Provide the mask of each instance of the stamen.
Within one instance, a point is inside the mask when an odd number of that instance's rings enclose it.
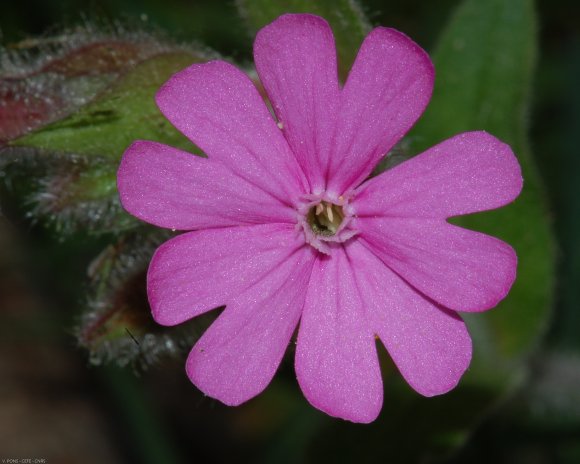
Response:
[[[344,217],[344,213],[342,210],[342,206],[326,201],[321,201],[321,202],[311,207],[307,217],[307,219],[311,229],[315,234],[329,237],[335,235],[341,226]]]

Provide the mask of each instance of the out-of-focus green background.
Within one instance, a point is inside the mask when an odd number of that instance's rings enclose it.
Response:
[[[26,217],[27,203],[18,202],[8,178],[0,178],[5,185],[0,190],[0,276],[6,277],[0,284],[0,458],[51,458],[51,463],[312,462],[413,462],[423,453],[410,451],[438,426],[416,423],[427,417],[440,419],[442,424],[457,411],[447,411],[438,399],[391,405],[388,387],[380,420],[371,426],[357,426],[330,419],[310,407],[298,391],[290,358],[284,362],[275,381],[261,397],[238,408],[229,408],[202,396],[189,382],[183,372],[183,359],[165,361],[135,375],[130,369],[89,366],[87,353],[78,347],[72,334],[86,290],[83,277],[89,264],[108,239],[77,234],[62,240],[53,231]],[[527,386],[515,394],[502,396],[465,431],[451,432],[429,446],[450,452],[428,453],[422,462],[580,463],[580,195],[580,4],[574,0],[543,0],[536,2],[540,47],[536,65],[529,116],[530,136],[529,145],[547,194],[548,211],[545,220],[555,232],[556,266],[553,311],[549,325],[532,361],[532,376]],[[243,64],[250,64],[252,38],[233,1],[153,1],[105,0],[97,2],[8,0],[0,5],[0,38],[4,46],[80,24],[117,21],[128,26],[163,31],[169,36],[184,42],[198,41]],[[373,25],[388,25],[404,32],[431,52],[459,0],[364,1],[360,2]],[[476,394],[462,405],[465,417],[479,400]],[[388,423],[390,414],[400,423]],[[431,411],[420,415],[415,408]]]

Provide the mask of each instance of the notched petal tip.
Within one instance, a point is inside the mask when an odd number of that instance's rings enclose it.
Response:
[[[161,112],[171,123],[174,112],[174,108],[178,102],[180,96],[187,94],[188,87],[194,89],[196,85],[203,85],[203,75],[208,72],[213,73],[216,69],[220,72],[239,71],[236,67],[225,61],[221,60],[212,60],[202,63],[195,63],[173,74],[159,89],[155,95],[155,101],[157,106]]]
[[[330,25],[322,18],[306,14],[291,14],[282,16],[260,30],[254,43],[254,59],[257,72],[283,130],[283,134],[304,174],[308,180],[307,190],[323,189],[325,165],[330,152],[330,140],[332,136],[334,109],[338,101],[339,87],[335,41]]]
[[[336,191],[347,191],[358,186],[370,173],[376,164],[411,128],[423,113],[432,96],[434,80],[434,70],[432,62],[425,51],[405,35],[392,29],[379,27],[373,30],[365,39],[359,51],[343,88],[333,152],[328,172],[328,189]]]
[[[177,317],[176,311],[169,308],[164,303],[164,299],[159,297],[157,285],[157,274],[159,269],[163,266],[164,256],[168,248],[171,244],[170,241],[161,245],[155,252],[148,267],[147,276],[147,294],[152,316],[156,323],[165,326],[173,326],[181,323],[188,319],[188,317]]]
[[[363,270],[352,265],[344,249],[336,249],[332,257],[319,258],[315,264],[311,275],[298,334],[295,361],[295,368],[298,381],[305,396],[312,405],[330,415],[354,422],[368,423],[376,419],[381,409],[383,400],[383,387],[375,340],[369,327],[364,303],[360,298],[355,276],[357,271]]]
[[[332,417],[345,420],[354,423],[369,424],[375,421],[381,412],[382,406],[382,396],[380,403],[370,408],[359,409],[353,408],[351,404],[344,404],[340,405],[334,404],[329,404],[328,399],[321,399],[304,388],[301,383],[302,391],[305,397],[312,406],[326,414]]]
[[[513,247],[507,243],[494,237],[491,237],[499,242],[506,256],[504,262],[501,267],[505,268],[499,273],[503,276],[503,285],[498,286],[494,291],[489,291],[489,299],[485,302],[477,306],[464,309],[457,309],[458,311],[475,312],[481,312],[490,310],[494,308],[503,300],[507,297],[517,277],[517,269],[518,261],[517,254]],[[497,272],[497,270],[490,269],[490,272]]]
[[[159,143],[145,140],[136,140],[126,149],[122,156],[117,172],[116,184],[120,202],[123,208],[130,214],[139,218],[138,212],[133,204],[133,190],[130,186],[139,180],[139,166],[142,160],[140,157],[149,150],[156,147]]]
[[[418,393],[426,397],[440,396],[449,392],[457,387],[470,365],[472,357],[472,339],[465,328],[463,335],[455,339],[448,342],[456,347],[460,344],[459,348],[455,350],[459,355],[448,361],[447,368],[444,372],[440,372],[440,376],[432,379],[430,383],[421,382],[417,382],[415,377],[408,376],[404,378],[410,386]]]
[[[353,204],[359,216],[369,217],[385,215],[407,217],[440,218],[445,219],[495,209],[509,204],[520,194],[523,184],[522,172],[519,163],[510,146],[484,131],[474,131],[461,133],[443,141],[420,154],[375,177],[361,186],[358,190]]]
[[[371,31],[365,40],[365,42],[370,39],[371,46],[383,49],[391,49],[391,53],[398,49],[400,53],[402,52],[406,59],[404,65],[409,73],[411,69],[414,77],[420,84],[420,95],[416,95],[416,100],[420,109],[418,109],[418,117],[423,113],[432,97],[435,79],[435,67],[429,55],[423,48],[404,33],[395,29],[382,27],[377,27]]]
[[[283,31],[291,33],[301,30],[303,26],[307,25],[311,27],[320,27],[330,31],[332,30],[327,20],[319,16],[308,13],[287,13],[280,16],[259,30],[257,34],[256,33],[255,43],[262,40],[271,32],[275,29],[277,33]]]
[[[156,102],[163,115],[183,134],[205,153],[211,162],[220,162],[233,173],[254,184],[284,204],[288,204],[288,198],[294,198],[302,191],[305,181],[285,138],[275,122],[256,86],[245,72],[224,61],[217,60],[201,64],[194,64],[172,76],[156,95]]]
[[[458,301],[454,304],[449,306],[452,310],[460,312],[482,312],[490,310],[496,307],[501,301],[507,297],[517,277],[517,255],[514,249],[507,243],[495,237],[463,229],[487,238],[490,243],[495,241],[496,266],[491,265],[488,269],[488,274],[494,274],[494,279],[484,279],[484,273],[481,271],[481,280],[486,280],[486,285],[482,286],[477,293],[479,297],[462,301]]]
[[[417,63],[421,65],[425,73],[425,77],[429,78],[432,88],[435,77],[435,67],[428,53],[418,44],[403,32],[392,28],[382,27],[376,27],[368,34],[364,41],[371,40],[374,45],[383,48],[393,48],[396,46],[407,51],[409,56],[413,56],[417,59]]]
[[[234,389],[220,388],[212,388],[213,383],[207,381],[207,374],[200,366],[199,359],[205,355],[205,348],[200,347],[198,342],[191,350],[185,366],[186,374],[190,381],[205,395],[223,403],[224,405],[233,407],[238,406],[248,401],[261,393],[267,387],[267,383],[260,391],[252,392],[248,395],[239,395]]]
[[[520,164],[518,159],[510,145],[484,130],[478,131],[466,132],[458,135],[458,137],[465,137],[469,143],[478,143],[487,147],[488,152],[497,152],[497,163],[501,166],[504,189],[507,193],[503,204],[509,204],[518,197],[522,190],[524,181]]]

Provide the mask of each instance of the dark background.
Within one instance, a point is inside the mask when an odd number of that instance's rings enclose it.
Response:
[[[0,266],[15,268],[11,281],[0,284],[0,302],[11,310],[0,312],[0,458],[57,456],[52,462],[74,463],[161,462],[301,462],[305,455],[324,463],[324,449],[332,444],[334,429],[304,400],[290,404],[277,401],[293,381],[292,366],[287,362],[263,399],[234,410],[199,395],[183,375],[182,361],[173,361],[135,376],[130,370],[88,366],[87,354],[76,346],[70,329],[77,321],[76,309],[84,297],[79,278],[101,245],[98,239],[81,237],[61,242],[50,231],[27,220],[22,213],[26,206],[9,204],[0,197],[4,218],[0,217]],[[546,188],[557,247],[557,270],[553,321],[546,335],[545,346],[576,361],[552,368],[580,390],[579,354],[580,339],[580,3],[573,0],[544,0],[537,2],[540,37],[540,52],[534,86],[530,126],[531,148]],[[77,24],[114,21],[162,31],[185,42],[198,40],[225,55],[249,64],[252,40],[231,1],[113,0],[86,3],[71,1],[7,1],[0,6],[1,43],[10,44],[29,37],[54,33]],[[580,462],[580,419],[529,424],[518,419],[518,405],[501,406],[474,428],[472,440],[449,458],[458,462],[518,462],[533,463]],[[426,49],[431,51],[457,0],[391,1],[366,0],[362,3],[373,24],[387,25],[404,31]],[[373,461],[371,449],[353,439],[351,455],[343,456],[345,462]],[[388,442],[389,436],[374,435],[368,439]],[[406,462],[405,456],[392,455],[390,462]]]

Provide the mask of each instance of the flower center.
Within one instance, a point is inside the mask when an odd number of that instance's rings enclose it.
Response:
[[[356,226],[356,220],[349,196],[340,196],[330,195],[325,192],[319,192],[311,194],[305,194],[296,205],[297,221],[296,227],[303,230],[305,241],[318,251],[328,255],[332,255],[332,249],[341,243],[348,241],[358,233]]]
[[[335,235],[343,221],[344,217],[342,206],[322,200],[321,202],[311,207],[307,215],[307,220],[310,227],[315,234],[326,237]]]

